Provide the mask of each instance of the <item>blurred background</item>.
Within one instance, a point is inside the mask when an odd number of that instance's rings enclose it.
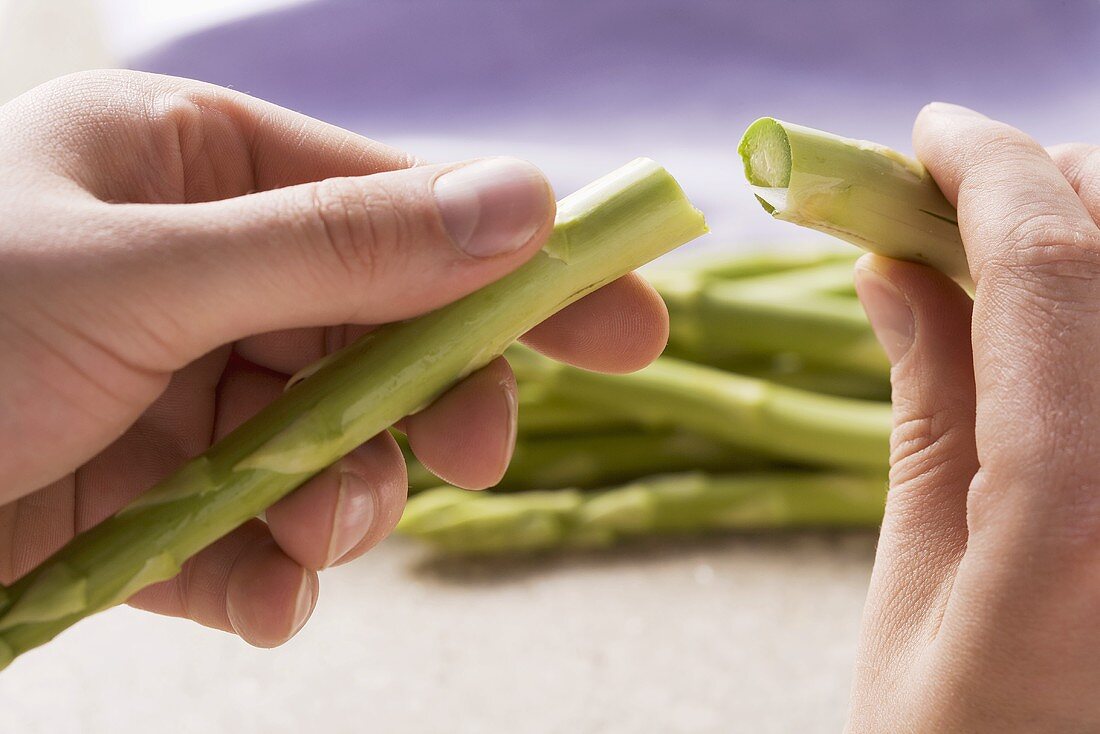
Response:
[[[714,233],[690,248],[709,252],[819,247],[821,238],[769,220],[745,190],[735,148],[741,132],[755,117],[770,115],[909,150],[909,128],[918,109],[931,99],[962,103],[1021,127],[1046,144],[1100,138],[1100,4],[1097,0],[899,1],[597,0],[188,0],[0,0],[0,103],[53,76],[80,69],[119,66],[195,78],[232,87],[441,161],[490,154],[518,154],[545,169],[561,195],[640,154],[655,158],[672,171],[707,215]],[[4,732],[270,732],[297,731],[608,732],[837,732],[843,721],[860,614],[874,551],[874,533],[805,533],[637,543],[601,552],[473,561],[443,560],[404,538],[390,540],[362,561],[323,574],[321,598],[312,623],[284,649],[256,651],[223,634],[121,608],[82,623],[55,644],[28,655],[0,677]]]

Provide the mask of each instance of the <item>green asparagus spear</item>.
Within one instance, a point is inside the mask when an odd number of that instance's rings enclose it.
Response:
[[[666,357],[631,375],[604,375],[553,362],[527,349],[514,346],[507,355],[520,380],[539,380],[564,397],[621,413],[651,427],[676,427],[782,460],[833,467],[881,470],[887,462],[891,419],[890,404],[826,396],[781,386],[772,383]]]
[[[865,141],[849,139],[769,118],[761,118],[748,128],[739,146],[747,178],[763,207],[776,218],[826,232],[876,254],[932,265],[972,291],[972,284],[957,222],[957,213],[919,162],[883,146]]]
[[[850,297],[820,293],[808,293],[781,287],[779,277],[759,286],[751,278],[744,281],[680,283],[677,287],[666,284],[659,289],[669,309],[672,326],[668,354],[708,364],[728,365],[738,357],[784,354],[795,355],[807,364],[882,378],[888,377],[889,365],[859,303]],[[845,278],[850,284],[851,272],[847,265]]]
[[[526,383],[519,385],[519,415],[518,434],[522,437],[538,437],[563,436],[632,430],[637,428],[637,424],[628,418],[615,413],[555,397],[546,397],[538,385]]]
[[[853,283],[853,274],[856,257],[850,255],[816,266],[790,271],[762,274],[737,280],[738,290],[747,295],[774,298],[777,292],[791,294],[794,298],[803,295],[836,295],[853,298],[855,294]]]
[[[542,252],[512,274],[448,306],[417,319],[380,328],[317,366],[263,411],[113,517],[73,540],[45,563],[0,593],[0,668],[17,655],[46,642],[82,618],[123,601],[147,585],[172,577],[189,557],[254,516],[355,447],[408,414],[419,410],[459,379],[489,362],[519,335],[569,303],[706,231],[702,215],[692,207],[674,179],[653,161],[639,159],[561,201],[553,235]]]
[[[643,476],[691,470],[725,471],[764,467],[768,462],[762,458],[735,451],[724,443],[678,431],[634,431],[630,432],[524,438],[517,441],[513,457],[503,478],[494,491],[509,491],[535,489],[575,488],[586,489],[607,486]],[[439,486],[441,480],[413,459],[408,466],[410,491],[419,491]]]
[[[891,396],[889,374],[878,376],[862,374],[852,371],[819,366],[808,363],[796,354],[779,353],[755,359],[737,359],[728,361],[714,360],[705,364],[788,387],[828,395],[862,400],[889,401]]]
[[[881,522],[886,483],[882,476],[787,471],[758,474],[711,475],[695,473],[649,477],[612,490],[590,493],[571,490],[525,492],[510,494],[473,493],[445,486],[412,497],[397,531],[421,539],[444,551],[461,555],[605,546],[633,536],[663,534],[697,534],[710,531],[815,528],[874,528]]]
[[[659,283],[669,278],[688,277],[694,279],[701,278],[707,280],[729,280],[760,277],[795,272],[831,264],[853,263],[855,259],[849,252],[816,250],[811,251],[785,252],[767,251],[717,255],[710,254],[671,261],[662,260],[648,265],[640,269],[641,274],[652,282]]]
[[[743,255],[721,261],[730,272],[737,272],[738,260],[746,260],[748,274],[729,279],[714,276],[715,271],[706,260],[698,271],[691,265],[665,270],[656,270],[647,275],[667,303],[672,321],[667,355],[816,392],[873,400],[889,400],[889,366],[859,304],[855,302],[852,281],[853,256],[824,255],[818,261],[805,260],[801,267],[789,267],[791,260],[785,255],[778,256],[779,266],[769,271],[756,268],[768,259],[755,255]]]

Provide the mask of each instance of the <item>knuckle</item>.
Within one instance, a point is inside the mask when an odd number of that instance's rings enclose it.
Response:
[[[319,245],[353,281],[360,281],[391,265],[390,261],[404,249],[400,245],[408,237],[408,226],[400,208],[382,186],[368,192],[355,180],[350,178],[327,179],[309,187],[310,197],[309,207]]]
[[[1095,301],[1095,285],[1100,275],[1100,232],[1075,228],[1062,216],[1045,211],[1024,211],[1007,230],[1007,239],[1013,246],[1002,248],[982,263],[979,280],[985,280],[993,288],[1025,289],[1036,296],[1051,298],[1067,304],[1079,300],[1086,304]]]
[[[1066,176],[1079,194],[1087,199],[1091,197],[1100,197],[1100,146],[1093,145],[1088,147],[1077,160],[1075,168]]]
[[[1039,148],[1038,144],[1029,136],[1020,130],[1005,123],[997,121],[985,121],[986,131],[976,145],[975,151],[977,159],[992,160],[1004,160],[1029,155]]]
[[[1081,193],[1089,189],[1089,185],[1096,181],[1100,173],[1100,146],[1086,143],[1072,143],[1057,146],[1049,151],[1056,164],[1077,191]]]
[[[898,421],[891,435],[890,468],[890,485],[896,488],[938,474],[948,468],[961,456],[965,454],[956,448],[959,421],[954,420],[943,412],[926,415],[915,415]]]
[[[1015,245],[1014,250],[1026,263],[1032,260],[1037,264],[1042,265],[1060,260],[1095,259],[1095,255],[1100,251],[1100,238],[1094,228],[1086,229],[1076,225],[1073,220],[1062,212],[1053,210],[1044,202],[1029,202],[1017,207],[1006,215],[1005,239]]]

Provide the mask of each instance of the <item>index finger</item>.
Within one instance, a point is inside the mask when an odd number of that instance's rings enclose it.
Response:
[[[1100,231],[1070,183],[1039,144],[1015,128],[952,105],[929,105],[919,115],[914,132],[915,150],[949,200],[957,204],[960,226],[976,288],[973,328],[975,377],[978,399],[976,431],[983,480],[971,500],[972,533],[988,518],[1005,510],[1031,513],[1039,506],[1056,507],[1082,516],[1079,501],[1096,505],[1094,468],[1100,457],[1100,385],[1096,384],[1100,338]]]
[[[668,315],[663,302],[655,290],[635,272],[606,285],[567,307],[530,331],[521,339],[529,346],[553,358],[590,370],[616,373],[633,371],[651,362],[664,349],[668,333]],[[338,326],[334,327],[317,327],[266,333],[245,338],[236,343],[235,350],[243,358],[262,367],[285,374],[293,374],[357,339],[371,329],[365,326]]]

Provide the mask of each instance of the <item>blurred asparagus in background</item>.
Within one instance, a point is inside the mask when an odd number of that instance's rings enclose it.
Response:
[[[763,530],[805,528],[853,528],[877,526],[882,513],[885,481],[881,476],[786,470],[735,474],[690,473],[648,477],[614,489],[592,492],[564,489],[503,494],[488,492],[477,493],[444,486],[417,495],[409,503],[399,526],[403,532],[421,537],[443,549],[463,553],[484,553],[606,546],[630,537],[722,530]]]
[[[449,554],[492,554],[604,547],[639,537],[733,531],[870,528],[877,526],[884,504],[890,419],[889,369],[852,289],[853,254],[820,252],[803,254],[751,254],[652,266],[644,272],[670,306],[671,330],[668,350],[653,365],[631,375],[602,375],[559,364],[519,346],[506,352],[519,380],[521,424],[513,461],[499,486],[480,494],[445,486],[408,452],[412,497],[398,530]]]

